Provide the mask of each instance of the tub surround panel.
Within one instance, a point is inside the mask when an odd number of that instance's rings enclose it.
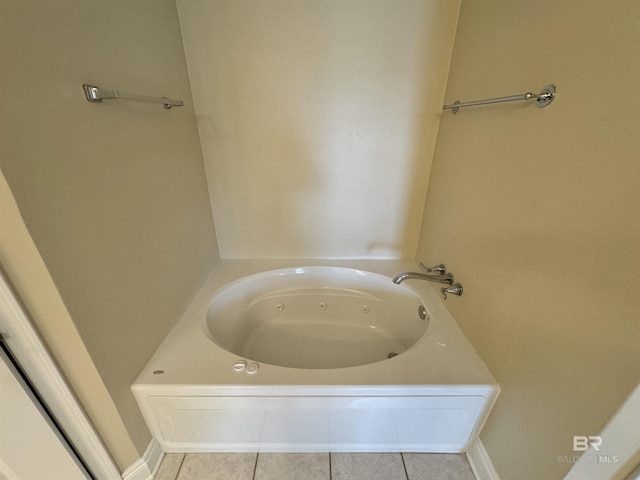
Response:
[[[414,258],[415,251],[459,5],[459,0],[367,0],[333,1],[285,0],[239,2],[231,0],[178,0],[178,6],[221,255],[225,258]]]
[[[271,395],[271,388],[249,387],[245,390],[235,389],[237,396],[230,397],[228,389],[201,388],[188,397],[189,388],[175,389],[176,396],[166,395],[167,391],[158,389],[137,390],[152,431],[158,438],[165,452],[404,452],[412,451],[457,453],[465,451],[470,444],[479,418],[486,414],[487,401],[494,393],[491,388],[386,388],[368,389],[381,395],[354,396],[350,392],[359,390],[345,385],[340,388],[289,388],[280,396]]]
[[[441,260],[463,280],[465,295],[446,304],[502,387],[502,393],[481,438],[501,478],[526,480],[563,478],[572,465],[558,462],[558,456],[573,455],[573,435],[597,435],[638,382],[640,367],[640,331],[638,327],[640,244],[640,162],[640,125],[638,88],[640,47],[640,5],[637,1],[527,0],[499,1],[465,0],[462,7],[445,101],[485,98],[539,88],[552,81],[558,87],[555,102],[542,110],[531,104],[504,104],[463,109],[456,115],[444,112],[440,124],[418,258]],[[606,95],[593,95],[594,88],[606,90]]]

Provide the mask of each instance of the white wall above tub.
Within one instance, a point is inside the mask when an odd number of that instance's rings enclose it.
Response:
[[[334,1],[284,0],[235,2],[230,0],[177,0],[178,7],[221,256],[225,258],[270,257],[311,257],[414,258],[460,3],[456,0],[366,0]]]

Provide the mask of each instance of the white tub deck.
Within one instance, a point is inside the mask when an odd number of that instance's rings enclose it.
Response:
[[[223,260],[211,274],[181,318],[135,382],[132,389],[152,433],[165,452],[232,452],[255,451],[290,452],[463,452],[475,440],[499,392],[499,386],[446,309],[434,285],[418,280],[407,280],[403,284],[418,293],[429,313],[431,325],[417,343],[396,357],[370,364],[344,368],[308,369],[275,366],[233,354],[216,345],[206,333],[206,316],[210,300],[217,290],[237,279],[263,271],[298,266],[320,265],[354,268],[392,277],[402,271],[418,271],[414,261],[301,261]],[[233,366],[244,359],[249,367],[239,372]],[[457,297],[446,301],[465,301]]]

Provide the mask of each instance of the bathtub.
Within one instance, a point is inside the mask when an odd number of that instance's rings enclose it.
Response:
[[[287,261],[220,261],[177,323],[131,387],[151,433],[165,452],[464,452],[476,438],[499,393],[499,386],[444,306],[437,290],[427,282],[411,279],[398,286],[391,281],[398,272],[417,269],[415,262],[391,261],[324,262],[322,266]]]

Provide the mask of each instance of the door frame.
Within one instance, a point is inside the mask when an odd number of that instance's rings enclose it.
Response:
[[[19,362],[33,384],[93,474],[102,480],[122,480],[121,475],[109,453],[84,411],[75,397],[28,317],[25,310],[14,293],[4,272],[0,268],[0,332],[5,343]]]

